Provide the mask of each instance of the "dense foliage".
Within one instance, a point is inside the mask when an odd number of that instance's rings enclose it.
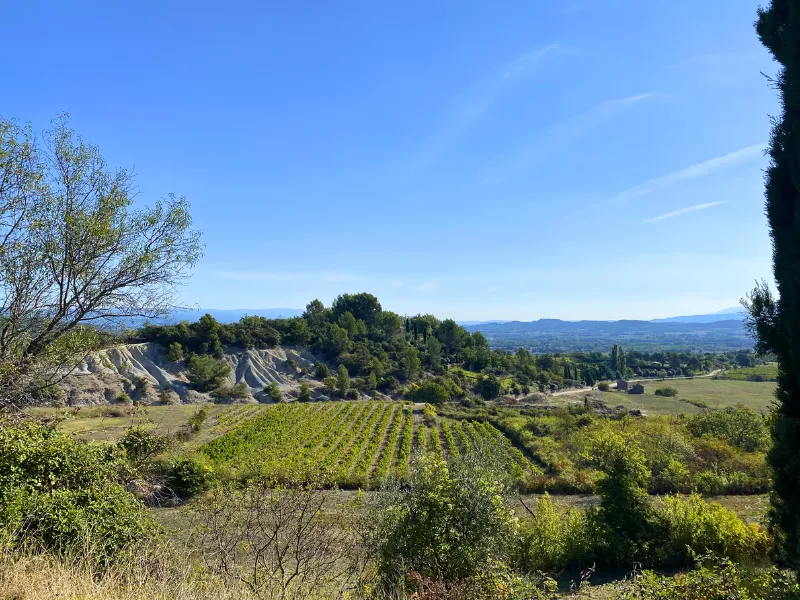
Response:
[[[757,340],[757,350],[776,354],[778,366],[777,405],[773,415],[772,426],[773,447],[767,456],[772,470],[771,520],[782,558],[800,574],[800,216],[800,190],[797,183],[800,170],[800,155],[797,148],[800,137],[800,98],[797,91],[800,80],[800,13],[792,0],[772,0],[766,8],[759,8],[756,27],[759,38],[780,66],[774,83],[779,92],[782,108],[780,116],[774,120],[768,152],[770,160],[765,179],[766,212],[773,246],[773,272],[778,294],[776,299],[765,282],[755,288],[746,304],[750,315],[748,327]]]
[[[130,465],[126,458],[126,447],[136,456],[145,450],[140,437],[130,437],[119,445],[84,444],[51,428],[32,422],[16,426],[0,423],[0,528],[4,537],[14,546],[37,546],[61,554],[82,553],[104,563],[112,561],[123,551],[137,546],[153,536],[158,531],[154,520],[139,501],[125,489],[124,483],[131,477]]]

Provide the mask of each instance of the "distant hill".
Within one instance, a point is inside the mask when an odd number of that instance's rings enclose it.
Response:
[[[270,319],[295,317],[303,314],[303,309],[289,308],[240,309],[200,309],[177,309],[171,312],[168,317],[160,319],[150,319],[149,323],[162,325],[178,323],[184,321],[194,322],[207,313],[212,315],[216,320],[222,323],[235,323],[245,316],[260,316]],[[145,319],[136,319],[131,322],[130,327],[140,326],[144,323]]]
[[[715,313],[696,315],[678,316],[651,320],[651,322],[658,323],[676,322],[689,323],[710,323],[719,321],[723,321],[742,318],[743,314],[741,307],[731,307]]]
[[[483,323],[464,327],[470,331],[479,331],[486,336],[492,347],[513,350],[519,347],[524,347],[536,352],[608,351],[613,342],[630,349],[647,350],[672,350],[717,351],[752,348],[754,342],[747,335],[742,320],[734,315],[727,315],[728,319],[703,322],[681,321],[640,321],[632,320],[610,321],[564,321],[556,319],[544,319],[528,322]]]

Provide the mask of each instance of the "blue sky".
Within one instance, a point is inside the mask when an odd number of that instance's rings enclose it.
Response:
[[[736,304],[758,278],[770,278],[770,250],[762,199],[763,149],[778,102],[762,73],[774,74],[775,67],[753,32],[756,2],[737,0],[651,2],[616,0],[465,2],[65,2],[28,0],[3,6],[5,48],[0,58],[0,113],[44,129],[52,116],[65,111],[85,139],[99,145],[111,165],[135,168],[143,202],[174,192],[191,200],[196,225],[204,231],[205,256],[182,293],[182,302],[209,308],[301,307],[314,297],[329,303],[338,292],[370,291],[398,313],[426,312],[463,319],[621,319],[711,312]]]

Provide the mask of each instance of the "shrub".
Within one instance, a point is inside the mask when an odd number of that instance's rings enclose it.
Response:
[[[16,426],[0,425],[0,526],[11,543],[22,545],[31,544],[62,555],[79,552],[90,560],[105,564],[111,562],[125,550],[145,542],[158,534],[159,529],[152,517],[133,495],[125,490],[124,483],[131,474],[122,445],[89,445],[37,423],[29,422]]]
[[[195,355],[190,358],[188,365],[188,379],[198,391],[207,392],[217,389],[221,386],[231,373],[231,367],[227,363],[217,360],[211,356],[203,355]]]
[[[263,391],[275,402],[283,402],[283,396],[279,386],[276,382],[272,382],[266,386],[265,386]]]
[[[529,510],[531,517],[521,523],[515,558],[516,567],[532,575],[538,572],[559,572],[570,566],[580,567],[589,560],[598,545],[598,533],[595,527],[595,511],[569,509],[559,514],[549,496],[546,492]]]
[[[250,397],[250,390],[246,383],[241,382],[231,386],[223,386],[218,388],[211,393],[216,398],[246,399]]]
[[[491,400],[498,397],[502,391],[502,386],[500,380],[494,375],[480,377],[476,386],[478,393],[486,400]]]
[[[729,560],[707,555],[698,558],[694,570],[672,576],[662,576],[646,570],[637,576],[631,585],[616,596],[616,600],[632,600],[645,598],[652,600],[791,600],[797,597],[800,592],[800,587],[790,574],[775,568],[756,571],[745,569]]]
[[[347,392],[345,397],[351,399],[356,400],[360,397],[359,393],[357,389],[352,388],[347,391]]]
[[[129,460],[136,465],[140,465],[152,457],[165,451],[169,446],[169,439],[155,434],[140,427],[130,427],[117,444],[124,449]]]
[[[167,477],[167,485],[171,491],[180,497],[193,497],[209,489],[212,480],[213,472],[210,466],[196,458],[186,458],[175,461],[172,465]]]
[[[441,405],[448,401],[450,397],[445,387],[431,380],[428,380],[423,382],[418,386],[406,394],[407,398],[412,401],[434,405]]]
[[[167,359],[172,362],[178,362],[184,360],[184,354],[182,345],[178,341],[172,342],[169,346],[167,354]]]
[[[331,376],[330,370],[326,364],[321,362],[316,362],[314,366],[314,376],[319,379],[324,379]]]
[[[387,504],[379,514],[382,543],[379,550],[378,571],[390,588],[400,585],[410,573],[445,583],[471,581],[507,572],[503,558],[509,550],[507,541],[515,536],[516,520],[507,501],[508,483],[492,470],[477,463],[458,463],[450,467],[440,458],[425,455],[416,462],[405,490],[398,488],[384,492]]]
[[[350,379],[348,371],[344,364],[340,364],[337,371],[336,382],[336,388],[340,396],[344,398],[347,394],[350,389]]]
[[[304,380],[301,384],[298,396],[298,402],[307,402],[311,401],[311,392],[308,385]]]
[[[607,392],[610,391],[610,385],[606,382],[600,382],[597,387],[599,388],[597,389],[603,392]]]
[[[765,418],[748,407],[740,405],[735,407],[729,407],[722,410],[708,410],[700,414],[690,416],[687,420],[686,427],[696,437],[707,435],[713,436],[745,451],[750,452],[766,449],[769,445],[769,432]]]
[[[163,405],[171,405],[176,404],[179,400],[177,393],[172,390],[168,385],[159,391],[159,403]]]
[[[332,394],[336,391],[337,385],[337,378],[330,376],[324,379],[324,385],[327,391]]]
[[[423,418],[426,425],[432,425],[436,423],[436,417],[437,415],[436,410],[433,405],[429,404],[425,404],[423,411]]]
[[[209,414],[208,407],[202,406],[188,419],[188,423],[191,430],[195,432],[198,432],[207,418]]]
[[[693,494],[687,497],[668,496],[663,499],[663,505],[656,511],[664,532],[660,539],[658,551],[663,554],[658,561],[659,566],[668,565],[682,566],[690,563],[694,555],[709,551],[736,561],[758,562],[765,559],[769,545],[769,539],[764,529],[757,524],[746,524],[739,519],[734,512],[715,502],[706,502],[699,495]]]
[[[655,395],[666,397],[677,397],[678,393],[677,389],[670,387],[663,387],[655,390]]]

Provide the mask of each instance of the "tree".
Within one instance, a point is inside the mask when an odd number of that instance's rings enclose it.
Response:
[[[427,357],[430,368],[436,373],[440,371],[442,367],[441,363],[442,355],[441,356],[442,346],[434,336],[428,339],[427,348]]]
[[[170,344],[167,354],[167,359],[172,362],[178,362],[183,360],[184,358],[183,348],[179,342],[174,342]]]
[[[368,391],[372,391],[376,389],[378,384],[378,380],[376,375],[374,371],[371,371],[366,379],[366,388]]]
[[[307,402],[311,401],[311,392],[307,382],[303,381],[301,384],[300,389],[298,396],[298,402]]]
[[[323,382],[327,392],[331,394],[336,391],[337,385],[337,378],[330,376],[325,378]]]
[[[618,348],[617,344],[613,344],[610,356],[610,367],[612,371],[617,371],[619,362],[618,361]]]
[[[494,374],[487,376],[482,376],[479,380],[477,386],[479,392],[484,399],[489,400],[496,398],[499,396],[502,390],[502,385],[500,381]]]
[[[198,390],[202,392],[210,392],[220,387],[231,374],[231,367],[227,363],[206,355],[193,355],[190,359],[188,365],[188,379],[194,386]]]
[[[332,305],[331,309],[336,319],[346,312],[350,312],[355,318],[363,321],[369,325],[372,323],[377,314],[381,312],[382,308],[379,301],[374,295],[367,293],[360,293],[356,294],[345,294],[337,296]]]
[[[444,404],[450,399],[450,395],[445,387],[431,380],[425,381],[408,394],[408,398],[415,402],[424,403],[436,406]]]
[[[759,38],[781,66],[775,84],[782,99],[782,113],[774,122],[768,151],[770,160],[765,179],[766,212],[773,246],[773,271],[778,294],[775,299],[765,282],[757,286],[744,303],[749,315],[748,328],[757,340],[756,349],[759,353],[774,352],[778,363],[777,406],[773,412],[772,431],[773,446],[767,455],[772,471],[772,488],[769,519],[780,557],[800,575],[800,270],[800,183],[800,154],[797,149],[800,138],[800,98],[796,92],[800,83],[800,55],[797,51],[800,40],[800,13],[792,0],[772,0],[767,8],[759,8],[756,27]]]
[[[380,499],[384,504],[376,514],[380,541],[378,571],[389,589],[401,584],[410,571],[428,580],[446,583],[450,582],[475,583],[475,579],[489,581],[507,569],[503,559],[508,555],[509,541],[516,533],[517,521],[509,501],[509,483],[500,469],[486,461],[466,458],[449,466],[440,458],[428,455],[416,460],[409,482],[400,488],[388,490]],[[467,589],[463,595],[434,596],[455,598],[506,597],[498,588],[485,595]]]
[[[151,207],[133,208],[136,191],[133,174],[125,170],[108,168],[97,147],[85,143],[69,126],[65,115],[53,120],[52,129],[37,140],[30,130],[0,117],[0,316],[0,387],[3,391],[0,406],[18,406],[33,400],[37,393],[58,383],[98,342],[95,330],[84,326],[95,323],[122,322],[132,317],[156,318],[165,314],[173,303],[175,290],[201,256],[199,233],[192,230],[187,200],[170,196]]]
[[[348,371],[346,367],[342,364],[340,364],[337,371],[336,384],[336,388],[341,397],[345,397],[350,388],[350,379]]]

